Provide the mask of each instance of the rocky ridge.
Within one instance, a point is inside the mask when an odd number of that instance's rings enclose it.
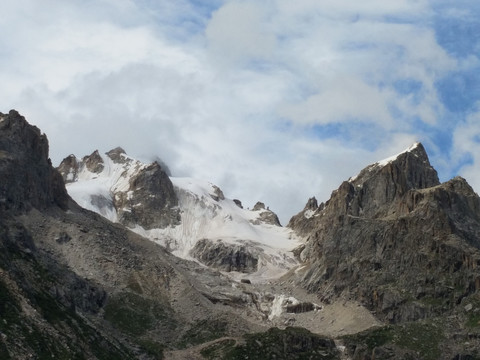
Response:
[[[402,153],[369,166],[361,171],[359,175],[343,182],[326,203],[318,205],[315,199],[310,199],[304,210],[290,220],[289,226],[306,238],[305,244],[295,250],[304,265],[295,275],[295,280],[311,291],[320,295],[324,301],[335,301],[340,298],[359,301],[376,314],[378,318],[393,324],[415,324],[445,316],[455,320],[456,334],[450,333],[444,337],[467,337],[467,330],[456,322],[465,317],[463,306],[471,302],[476,303],[480,284],[480,198],[463,178],[457,177],[441,184],[422,145],[417,143]]]

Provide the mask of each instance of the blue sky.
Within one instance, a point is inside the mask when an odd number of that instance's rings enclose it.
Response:
[[[0,10],[5,15],[0,21],[0,60],[2,112],[16,108],[48,135],[53,163],[72,153],[82,156],[95,150],[106,151],[117,146],[123,146],[130,155],[146,159],[161,157],[176,175],[197,177],[217,183],[229,197],[241,199],[247,207],[260,200],[278,212],[284,223],[302,208],[311,195],[324,202],[343,180],[354,175],[366,165],[401,151],[417,140],[423,142],[443,182],[456,175],[463,175],[478,193],[480,185],[480,4],[474,1],[380,0],[351,1],[343,0],[192,1],[132,0],[44,0],[3,1]]]

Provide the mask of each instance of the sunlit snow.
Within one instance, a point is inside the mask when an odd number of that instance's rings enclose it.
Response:
[[[251,250],[258,254],[258,271],[251,276],[258,280],[280,276],[297,263],[291,250],[301,243],[291,229],[264,223],[254,224],[264,210],[254,211],[240,208],[232,199],[222,199],[218,195],[219,189],[209,182],[191,178],[170,177],[178,199],[181,216],[181,224],[163,229],[153,229],[147,230],[138,225],[132,230],[164,246],[177,256],[191,260],[190,252],[198,240],[207,239],[214,241],[220,240],[226,243],[248,245]],[[130,178],[147,165],[126,156],[127,161],[123,163],[115,163],[107,156],[103,156],[104,168],[99,174],[90,172],[85,166],[80,170],[76,182],[67,184],[67,189],[70,195],[80,206],[98,213],[114,222],[118,221],[117,210],[112,206],[100,206],[94,199],[106,199],[105,203],[113,203],[113,198],[120,192],[127,193],[127,197],[131,198],[132,193],[129,182]],[[230,273],[235,277],[242,278],[244,274]],[[133,206],[142,206],[138,203]],[[130,211],[125,208],[121,211]]]

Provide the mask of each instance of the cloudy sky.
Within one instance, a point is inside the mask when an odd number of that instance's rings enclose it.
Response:
[[[51,158],[55,165],[72,152],[80,157],[98,149],[103,152],[120,145],[132,156],[147,160],[160,156],[169,166],[173,175],[198,177],[220,185],[227,197],[240,199],[251,208],[257,200],[263,201],[279,214],[283,223],[300,210],[311,195],[324,202],[339,184],[368,164],[397,153],[416,141],[423,143],[442,181],[459,174],[465,177],[476,191],[480,193],[480,2],[476,0],[370,0],[358,1],[336,0],[208,0],[6,0],[0,2],[0,39],[1,113],[15,108],[46,133],[50,141]]]

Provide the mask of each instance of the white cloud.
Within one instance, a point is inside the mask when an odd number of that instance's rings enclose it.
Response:
[[[103,152],[120,145],[134,156],[163,158],[175,174],[193,176],[212,181],[221,186],[227,196],[238,197],[249,207],[259,199],[279,213],[283,222],[303,207],[308,197],[315,195],[321,201],[326,201],[332,190],[367,164],[399,152],[421,138],[416,129],[417,117],[430,126],[438,126],[438,116],[444,111],[435,87],[436,80],[458,66],[474,66],[479,60],[473,56],[459,64],[438,45],[428,19],[431,14],[428,1],[394,1],[372,0],[357,2],[316,0],[216,1],[217,9],[198,7],[188,1],[158,1],[108,0],[94,1],[20,0],[0,4],[0,12],[10,15],[0,20],[2,97],[5,106],[15,107],[49,136],[54,163],[73,152],[82,157],[97,148]],[[352,120],[374,126],[375,132],[360,135],[367,144],[338,137],[319,139],[308,132],[312,124],[340,124],[348,128]],[[416,93],[399,93],[394,83],[406,79],[422,84]]]
[[[459,172],[461,176],[467,179],[474,189],[478,192],[480,192],[480,111],[478,111],[469,115],[464,123],[460,124],[456,129],[453,136],[454,144],[454,153],[451,155],[458,161],[466,157],[471,161],[463,165]],[[478,103],[476,108],[480,109],[480,103]]]
[[[214,13],[206,29],[206,36],[210,48],[214,55],[220,62],[225,61],[241,62],[248,60],[269,59],[272,55],[273,50],[275,46],[275,37],[265,25],[264,12],[264,7],[259,4],[251,2],[240,2],[234,1],[226,4]]]
[[[393,125],[393,120],[389,112],[387,94],[375,87],[370,86],[358,78],[346,77],[333,79],[330,83],[324,84],[324,91],[308,97],[305,101],[299,104],[290,105],[286,105],[280,115],[291,119],[297,123],[310,124],[321,124],[357,121],[373,122],[389,128]]]

